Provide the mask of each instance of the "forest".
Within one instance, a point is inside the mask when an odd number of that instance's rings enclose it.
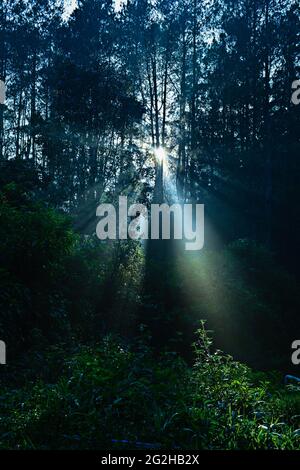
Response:
[[[300,273],[298,259],[300,226],[300,1],[296,0],[0,0],[0,439],[0,450],[273,450],[300,450]],[[99,205],[118,207],[120,197],[150,211],[153,205],[204,206],[204,245],[190,252],[176,235],[166,239],[99,238]],[[198,236],[202,226],[191,220]]]

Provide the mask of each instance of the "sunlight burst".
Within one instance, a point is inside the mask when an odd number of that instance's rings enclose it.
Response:
[[[166,151],[163,147],[159,147],[154,149],[155,156],[159,163],[163,163],[166,159],[167,155]]]

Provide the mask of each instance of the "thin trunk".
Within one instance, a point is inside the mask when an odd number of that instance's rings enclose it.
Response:
[[[36,77],[37,57],[36,52],[34,52],[34,54],[32,62],[32,74],[31,95],[31,140],[32,152],[32,156],[34,163],[36,160],[36,133],[35,129],[36,123]]]
[[[157,72],[157,68],[156,57],[152,60],[152,75],[153,81],[154,101],[155,122],[155,139],[156,147],[159,148],[160,144],[160,139],[159,118],[159,114],[158,93]]]
[[[269,36],[269,18],[270,0],[266,0],[265,7],[265,52],[264,71],[265,75],[264,118],[264,135],[265,171],[265,202],[266,224],[266,241],[268,244],[271,240],[272,206],[272,159],[270,147],[270,65]]]
[[[183,29],[182,59],[181,79],[180,102],[180,131],[179,154],[177,175],[177,179],[178,191],[184,202],[186,195],[186,172],[187,168],[186,155],[186,70],[187,48],[186,36],[185,23]]]
[[[19,158],[20,156],[20,132],[21,122],[22,104],[22,90],[20,90],[18,106],[17,122],[16,135],[16,158]]]
[[[195,182],[196,151],[196,110],[197,88],[197,34],[198,30],[197,19],[197,12],[198,0],[194,0],[193,5],[193,48],[192,71],[192,88],[191,111],[191,152],[190,175],[190,184],[191,190],[194,180]]]
[[[155,145],[155,141],[154,122],[154,114],[153,116],[154,110],[154,103],[153,90],[151,78],[151,74],[149,70],[148,63],[147,65],[148,79],[150,98],[150,115],[151,135],[152,144],[153,148]]]
[[[6,48],[5,44],[6,24],[6,12],[4,9],[4,5],[0,5],[0,24],[2,25],[0,31],[0,80],[5,83],[6,75]],[[4,103],[0,103],[0,160],[4,159],[4,109],[5,105]]]
[[[157,69],[156,56],[156,52],[153,60],[152,58],[152,75],[153,81],[154,101],[155,123],[155,144],[156,148],[160,148],[160,137],[159,114],[159,107],[158,92]],[[158,202],[163,202],[163,161],[161,162],[157,162],[156,186]]]
[[[165,66],[164,74],[163,87],[163,111],[162,132],[162,143],[163,147],[165,146],[166,130],[167,107],[167,100],[168,80],[168,75],[169,57],[169,53],[167,49],[166,53]]]

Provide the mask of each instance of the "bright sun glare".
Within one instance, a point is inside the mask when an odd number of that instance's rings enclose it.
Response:
[[[166,158],[166,150],[162,147],[158,147],[157,149],[156,147],[154,151],[155,155],[155,156],[160,163],[162,163]]]

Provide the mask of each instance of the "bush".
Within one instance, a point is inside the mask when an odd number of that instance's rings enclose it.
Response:
[[[197,358],[194,367],[190,368],[176,355],[170,353],[155,357],[143,339],[131,350],[122,346],[119,340],[108,337],[97,347],[82,347],[69,358],[65,358],[60,376],[53,385],[39,380],[34,383],[28,383],[22,389],[4,392],[0,398],[0,448],[45,449],[111,449],[121,448],[210,449],[300,449],[299,432],[296,414],[300,405],[299,391],[290,392],[267,380],[267,375],[254,373],[246,366],[219,351],[211,352],[211,341],[202,323],[195,349]],[[54,364],[56,356],[50,361]]]
[[[76,344],[82,340],[93,341],[108,331],[125,332],[133,329],[135,308],[138,304],[139,289],[142,269],[142,256],[140,248],[132,242],[116,243],[102,243],[92,238],[86,239],[75,234],[69,218],[41,203],[32,202],[18,186],[12,183],[6,186],[0,194],[0,329],[2,336],[9,346],[10,361],[33,349],[39,355],[47,344],[71,343]]]

